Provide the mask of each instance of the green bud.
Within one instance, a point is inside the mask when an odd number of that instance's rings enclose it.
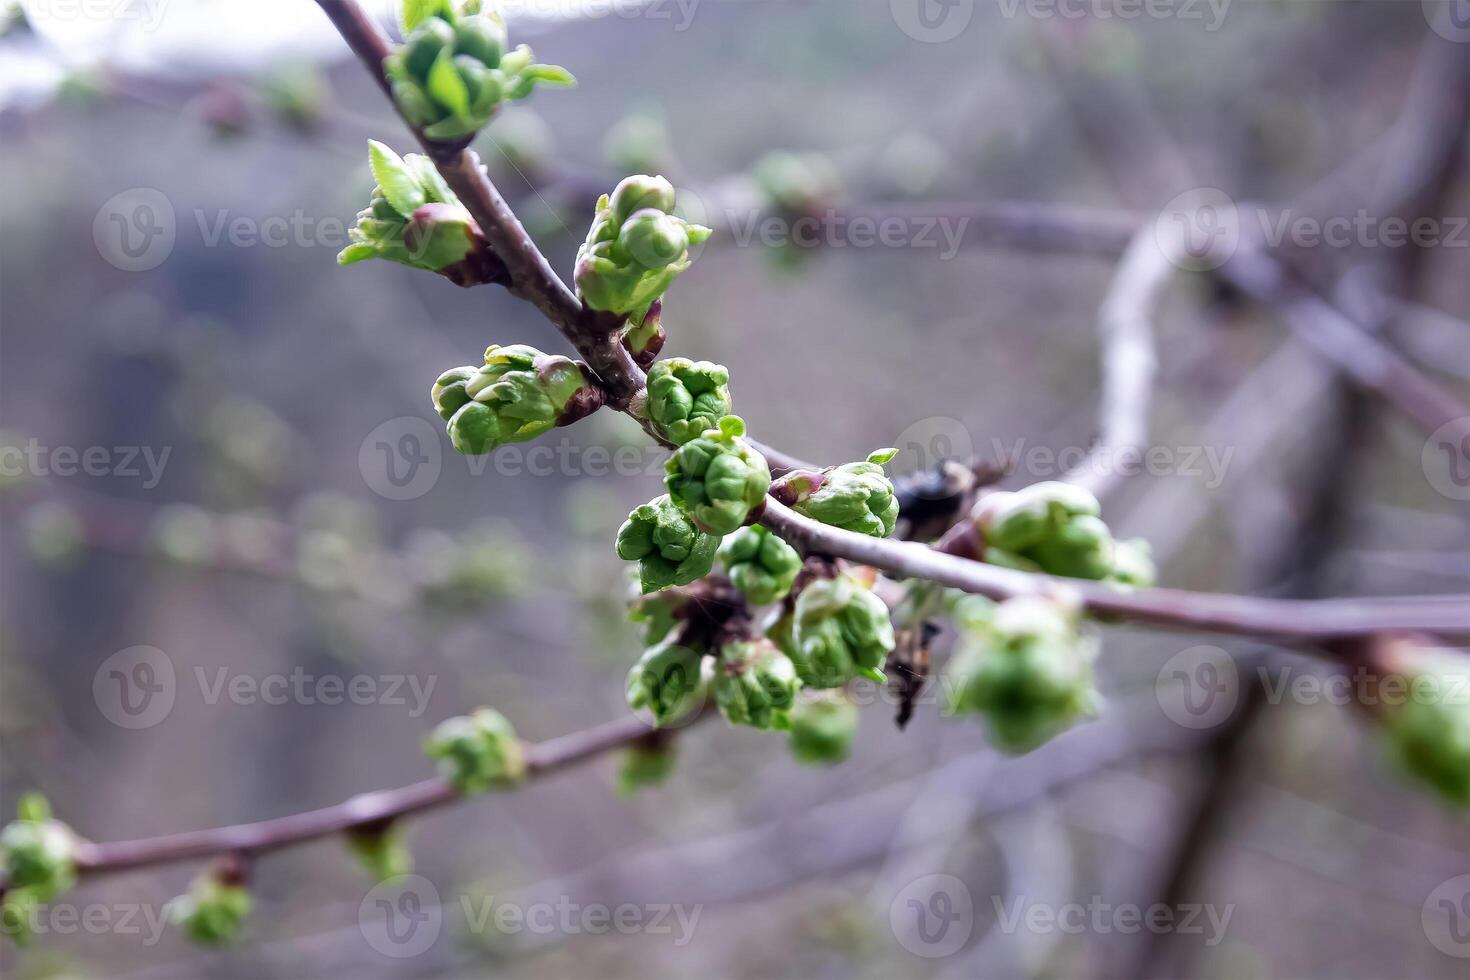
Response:
[[[881,538],[892,534],[898,517],[899,506],[894,487],[884,473],[882,465],[895,456],[895,450],[881,450],[870,455],[866,461],[849,463],[814,474],[803,472],[794,473],[783,479],[777,490],[778,498],[789,500],[794,509],[807,517],[838,528]]]
[[[427,157],[416,153],[401,157],[383,143],[369,140],[369,160],[375,183],[368,207],[358,214],[355,226],[349,233],[351,242],[338,256],[338,264],[347,265],[373,258],[393,261],[410,267],[451,274],[472,254],[489,250],[480,229]],[[473,284],[473,277],[464,277]]]
[[[1020,596],[995,606],[988,620],[977,618],[964,623],[959,644],[948,668],[949,696],[948,710],[953,713],[978,713],[984,717],[991,741],[1004,751],[1015,753],[1030,751],[1079,721],[1094,716],[1100,700],[1093,683],[1092,663],[1096,654],[1096,641],[1079,633],[1076,609],[1065,603],[1037,596]]]
[[[675,767],[676,757],[672,745],[651,746],[640,744],[635,744],[623,750],[617,778],[617,794],[625,798],[630,797],[642,788],[656,786],[665,782]]]
[[[686,585],[709,574],[720,543],[720,537],[702,530],[664,494],[634,510],[619,530],[616,541],[617,554],[622,560],[639,562],[640,585],[644,593],[654,592],[677,585]]]
[[[690,600],[687,596],[675,591],[664,590],[643,594],[632,601],[629,608],[629,620],[641,626],[640,637],[644,648],[651,647],[665,640],[683,616],[684,608]]]
[[[498,711],[482,707],[469,715],[450,718],[439,724],[424,741],[425,754],[439,761],[440,773],[462,793],[471,794],[512,787],[524,778],[526,770],[523,746],[509,722]]]
[[[457,11],[442,8],[415,20],[403,45],[383,61],[394,97],[402,112],[432,140],[452,140],[466,138],[485,126],[504,101],[527,98],[538,84],[565,86],[575,83],[573,77],[561,67],[534,63],[532,51],[524,44],[507,53],[506,26],[497,12],[472,9],[468,4]]]
[[[759,524],[740,528],[726,539],[720,551],[720,557],[733,584],[754,605],[765,605],[784,598],[790,590],[802,566],[801,554],[777,535]]]
[[[410,873],[413,866],[412,854],[407,844],[403,829],[396,823],[391,823],[350,831],[346,836],[347,845],[354,856],[369,875],[379,881]]]
[[[885,678],[881,670],[895,645],[895,636],[888,609],[881,599],[847,574],[831,579],[820,579],[809,584],[798,597],[795,609],[792,658],[804,685],[815,688],[837,688],[857,676],[863,676],[882,684]]]
[[[730,413],[732,406],[728,388],[729,374],[725,367],[706,361],[692,361],[686,358],[668,358],[654,363],[649,371],[647,382],[649,418],[660,433],[677,445],[681,445],[718,426],[719,420]]]
[[[526,345],[490,346],[485,353],[485,364],[466,376],[467,368],[454,368],[437,378],[431,393],[436,409],[441,415],[450,410],[447,429],[455,449],[470,456],[486,453],[503,444],[528,441],[557,426],[569,424],[597,409],[602,403],[602,390],[590,382],[581,365],[565,357],[548,355]]]
[[[718,430],[711,430],[679,447],[665,464],[665,484],[674,503],[687,513],[702,530],[723,536],[742,526],[756,507],[762,504],[771,481],[769,468],[763,456],[741,438],[745,431],[744,421],[737,416],[727,415],[720,420]]]
[[[50,902],[70,888],[76,881],[74,853],[77,840],[69,827],[51,817],[49,806],[39,794],[28,794],[19,805],[19,818],[0,829],[0,865],[6,872],[7,888],[27,891],[28,897],[40,902]]]
[[[616,187],[610,196],[608,205],[615,221],[621,225],[636,212],[648,209],[667,214],[675,207],[676,192],[672,184],[662,176],[639,175],[625,177]]]
[[[188,939],[201,945],[216,946],[228,944],[239,937],[252,907],[252,899],[248,890],[241,884],[222,881],[214,874],[206,874],[195,879],[188,893],[173,900],[169,906],[169,920],[179,927]]]
[[[813,214],[831,205],[840,191],[841,179],[835,167],[825,155],[818,153],[796,153],[777,151],[768,154],[758,161],[753,170],[755,181],[773,208],[793,214]]]
[[[1156,579],[1156,570],[1151,555],[1151,547],[1146,540],[1139,538],[1115,542],[1113,550],[1113,566],[1107,577],[1109,581],[1132,587],[1145,588],[1152,586]]]
[[[789,748],[797,761],[804,764],[831,765],[842,762],[849,756],[858,725],[858,708],[840,691],[804,692],[796,702],[790,714]]]
[[[769,640],[763,639],[732,642],[723,646],[715,671],[713,686],[716,702],[728,722],[763,729],[785,729],[789,725],[787,714],[795,701],[799,683],[793,662]]]
[[[1121,554],[1107,525],[1100,519],[1100,507],[1095,496],[1085,489],[1061,482],[1042,482],[1015,492],[997,492],[986,495],[977,504],[971,516],[985,543],[984,560],[989,563],[1021,570],[1092,580],[1110,579],[1128,584],[1152,580],[1152,566],[1142,541],[1131,545],[1127,554]]]
[[[630,671],[627,681],[627,702],[632,710],[648,710],[653,716],[655,727],[661,727],[682,719],[702,703],[703,695],[702,656],[690,649],[668,641],[646,651]]]
[[[586,239],[578,253],[574,276],[579,295],[589,308],[633,317],[640,322],[648,308],[690,264],[688,249],[707,240],[711,230],[674,216],[675,191],[665,178],[637,175],[623,179],[612,194],[601,197]]]
[[[412,259],[423,267],[435,271],[460,263],[475,248],[480,237],[478,226],[463,208],[457,205],[432,203],[424,205],[415,210],[403,229],[402,240]]]
[[[1441,650],[1418,650],[1411,671],[1401,676],[1406,683],[1406,697],[1384,697],[1382,736],[1391,759],[1403,773],[1428,788],[1454,807],[1470,809],[1470,669],[1461,655]]]

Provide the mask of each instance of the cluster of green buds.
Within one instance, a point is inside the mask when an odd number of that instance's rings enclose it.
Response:
[[[252,898],[238,870],[229,867],[210,871],[196,878],[187,893],[174,899],[169,905],[169,917],[191,941],[202,945],[217,946],[232,942],[239,937],[252,907]]]
[[[842,691],[806,691],[800,696],[789,714],[789,747],[796,761],[811,765],[834,765],[846,759],[850,753],[858,725],[858,709]]]
[[[1097,651],[1096,639],[1079,631],[1080,606],[1064,597],[1027,596],[1015,597],[997,605],[976,597],[967,597],[964,611],[955,617],[961,635],[947,672],[948,710],[953,713],[978,713],[984,717],[991,742],[1006,752],[1028,752],[1080,721],[1095,716],[1100,700],[1094,686],[1092,665]]]
[[[763,502],[772,480],[767,462],[744,438],[745,424],[739,416],[727,415],[720,419],[718,429],[712,429],[680,446],[665,463],[665,485],[674,503],[691,516],[695,524],[709,533],[723,536],[742,526]]]
[[[27,794],[20,800],[17,819],[0,830],[0,866],[5,872],[5,888],[0,905],[0,927],[19,943],[28,939],[32,910],[37,906],[49,903],[72,887],[76,879],[75,854],[77,840],[70,828],[53,818],[48,802],[38,794]]]
[[[629,672],[626,689],[628,705],[634,710],[648,710],[652,716],[656,727],[665,727],[687,717],[702,705],[705,691],[702,655],[672,639],[646,650]]]
[[[804,215],[816,214],[833,203],[841,190],[841,177],[830,159],[823,154],[814,152],[802,153],[774,151],[759,159],[752,170],[755,182],[772,207],[787,214]]]
[[[426,156],[411,153],[403,158],[381,142],[369,140],[369,160],[375,183],[368,207],[359,213],[349,236],[352,242],[337,255],[338,264],[346,266],[369,259],[384,259],[415,268],[439,272],[463,286],[489,281],[497,273],[496,261],[480,229]]]
[[[1380,681],[1380,705],[1383,737],[1392,760],[1407,775],[1426,786],[1454,807],[1470,808],[1470,666],[1463,654],[1420,645],[1414,641],[1400,641],[1393,643],[1394,662],[1388,665],[1402,682],[1401,690],[1391,692],[1387,684]]]
[[[745,725],[764,730],[789,728],[788,714],[795,702],[800,683],[793,662],[767,638],[729,642],[722,647],[713,682],[713,692],[720,711],[731,724]]]
[[[834,578],[814,580],[802,590],[795,603],[790,652],[803,685],[814,688],[840,687],[858,675],[882,684],[885,679],[882,669],[895,644],[895,635],[888,608],[878,596],[849,574],[840,574]]]
[[[648,593],[694,582],[710,572],[721,541],[721,536],[705,532],[665,494],[633,510],[618,532],[615,546],[620,559],[639,562],[639,580],[642,591]]]
[[[893,484],[885,475],[883,466],[898,453],[890,448],[871,453],[865,461],[849,463],[815,472],[807,470],[794,471],[781,479],[771,490],[776,498],[811,519],[846,530],[881,538],[889,536],[895,528],[900,508]]]
[[[441,772],[461,793],[470,794],[513,786],[524,778],[526,771],[524,748],[510,723],[498,711],[482,707],[469,715],[451,718],[439,724],[424,741],[425,754],[439,762]]]
[[[1042,482],[1014,492],[998,492],[985,495],[975,506],[971,516],[984,542],[983,561],[1025,571],[1140,586],[1152,585],[1154,572],[1146,541],[1117,542],[1100,516],[1101,509],[1097,498],[1086,489],[1060,482]]]
[[[729,373],[725,367],[708,361],[694,361],[680,357],[656,361],[647,374],[647,410],[649,419],[660,434],[676,445],[682,445],[696,438],[709,429],[717,428],[719,421],[731,413],[732,403],[728,387]]]
[[[758,524],[741,528],[728,537],[720,549],[719,556],[733,585],[754,605],[764,605],[778,601],[789,593],[802,566],[801,556],[794,548],[777,535]]]
[[[527,345],[489,346],[484,354],[484,365],[452,368],[436,379],[431,392],[434,407],[446,421],[450,440],[458,451],[469,456],[486,453],[503,444],[528,441],[556,427],[571,424],[601,407],[603,396],[600,387],[593,383],[581,364],[559,355],[548,355]]]
[[[468,137],[487,124],[501,103],[527,98],[539,83],[565,87],[575,83],[573,77],[562,67],[534,64],[531,49],[523,44],[507,52],[507,32],[501,15],[478,0],[406,0],[403,9],[404,44],[384,60],[383,68],[391,81],[393,97],[406,119],[432,140],[451,141]]]
[[[690,266],[689,249],[706,241],[711,229],[684,221],[673,214],[676,195],[673,186],[663,176],[634,175],[621,180],[611,195],[602,195],[586,240],[579,248],[573,277],[580,297],[589,308],[629,317],[636,324],[641,323],[652,303],[664,293],[676,277]]]

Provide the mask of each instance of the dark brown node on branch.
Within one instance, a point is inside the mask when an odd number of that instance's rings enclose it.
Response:
[[[223,856],[216,861],[210,871],[211,877],[220,884],[229,887],[243,887],[248,884],[250,873],[250,860],[244,853],[233,852]]]

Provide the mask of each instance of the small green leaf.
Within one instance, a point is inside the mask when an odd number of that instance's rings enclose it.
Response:
[[[41,822],[51,818],[51,808],[46,798],[39,793],[33,792],[28,792],[21,797],[18,806],[18,813],[19,819],[24,821]]]
[[[399,214],[406,218],[410,217],[414,210],[426,203],[426,195],[404,160],[391,149],[378,141],[369,140],[370,164],[373,175],[384,195]]]
[[[337,254],[337,261],[340,266],[345,266],[376,257],[379,253],[374,246],[364,243],[352,243]]]
[[[570,72],[561,66],[534,64],[525,70],[525,75],[541,83],[561,87],[570,87],[576,85],[576,79]]]
[[[885,464],[890,461],[897,455],[898,451],[896,448],[884,448],[870,453],[867,458],[868,462],[880,465]]]
[[[464,117],[468,115],[470,110],[470,98],[468,90],[455,65],[452,54],[445,48],[436,59],[428,74],[427,85],[430,96],[436,101],[457,116]]]
[[[453,16],[452,6],[449,0],[403,0],[402,13],[402,27],[405,37],[421,22],[431,16],[442,15],[448,19]]]

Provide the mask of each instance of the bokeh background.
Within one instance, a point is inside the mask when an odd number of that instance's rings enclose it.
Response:
[[[312,3],[179,0],[91,7],[27,0],[0,39],[0,420],[8,446],[38,445],[0,495],[0,805],[37,788],[82,835],[110,841],[277,816],[428,776],[419,738],[440,719],[491,703],[535,740],[622,715],[624,674],[639,652],[611,539],[625,512],[658,491],[661,461],[629,420],[608,412],[485,461],[454,454],[427,400],[431,380],[495,342],[564,348],[536,311],[494,288],[469,289],[383,262],[338,269],[333,256],[370,187],[365,139],[411,149],[406,132]],[[943,718],[931,699],[901,733],[889,697],[870,688],[853,758],[830,770],[796,765],[779,735],[707,725],[678,740],[679,768],[664,786],[618,799],[612,758],[412,822],[417,871],[433,885],[442,934],[415,956],[384,956],[359,925],[371,884],[334,840],[260,860],[247,941],[207,954],[145,924],[198,870],[176,865],[88,881],[65,901],[108,909],[112,924],[0,947],[5,975],[177,977],[1470,976],[1470,936],[1431,939],[1432,894],[1470,869],[1466,820],[1402,784],[1349,707],[1250,697],[1258,663],[1285,677],[1321,676],[1317,662],[1226,639],[1104,628],[1104,716],[1017,760],[995,754],[973,721]],[[1146,214],[1197,187],[1323,216],[1367,208],[1395,163],[1383,150],[1429,45],[1470,45],[1432,30],[1420,2],[1177,2],[1118,17],[1127,4],[928,3],[868,0],[662,0],[577,11],[567,2],[511,8],[511,34],[580,79],[506,113],[476,149],[564,276],[588,221],[586,187],[612,187],[630,144],[705,208],[750,217],[750,169],[771,150],[819,151],[842,176],[834,201],[1031,202]],[[1115,261],[1095,255],[978,246],[774,248],[727,233],[707,246],[667,299],[668,351],[728,364],[738,408],[762,438],[802,457],[835,463],[895,444],[900,472],[954,456],[1085,449],[1098,425],[1097,311]],[[1152,539],[1166,585],[1301,596],[1464,591],[1470,582],[1466,512],[1421,463],[1425,435],[1346,390],[1273,316],[1200,274],[1179,274],[1159,315],[1154,441],[1171,462],[1123,482],[1103,503],[1116,531]],[[1448,240],[1416,256],[1394,341],[1464,393],[1470,359],[1470,233],[1448,241],[1470,198],[1463,155],[1435,200]],[[627,933],[475,927],[485,901],[516,906],[678,905],[694,923]],[[1104,915],[1079,930],[1015,925],[1014,908],[1205,904],[1228,924],[1153,935]],[[1199,645],[1222,649],[1235,679],[1226,709],[1201,719],[1169,693],[1172,665],[1195,669]],[[161,655],[173,674],[172,706],[141,721],[119,712],[107,670]],[[368,704],[230,694],[292,675],[368,685]],[[918,935],[911,899],[939,914],[957,879],[969,905],[957,949]],[[1384,253],[1359,244],[1297,249],[1323,283]],[[1057,476],[1042,457],[1019,456],[1005,486]],[[140,935],[118,922],[135,905]]]

